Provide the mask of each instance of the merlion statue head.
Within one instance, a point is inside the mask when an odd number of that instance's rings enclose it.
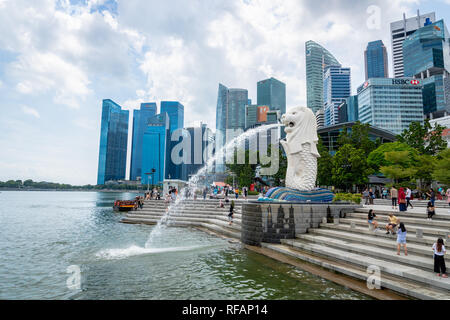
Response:
[[[287,143],[292,146],[291,149],[295,152],[299,152],[296,150],[306,143],[309,143],[311,147],[311,152],[318,157],[319,155],[317,151],[316,145],[318,142],[317,127],[316,118],[313,112],[308,107],[295,107],[290,109],[282,116],[281,121],[285,127],[286,137]]]

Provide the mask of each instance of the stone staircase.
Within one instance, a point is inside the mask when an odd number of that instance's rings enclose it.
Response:
[[[400,256],[396,254],[396,236],[386,234],[384,227],[386,225],[389,211],[374,209],[381,229],[377,230],[370,230],[367,221],[367,215],[369,208],[360,208],[351,213],[347,214],[345,218],[339,219],[339,223],[322,223],[318,229],[309,229],[307,234],[298,235],[296,239],[281,240],[282,245],[263,244],[263,246],[288,255],[364,280],[371,276],[367,272],[367,267],[376,266],[381,272],[381,286],[415,298],[424,299],[450,299],[450,279],[438,278],[433,271],[433,255],[431,247],[438,237],[447,239],[450,231],[450,214],[438,214],[433,221],[426,220],[426,214],[407,212],[395,212],[396,216],[405,224],[408,232],[407,238],[408,256],[404,255],[403,250]],[[450,268],[450,257],[446,256],[446,263]]]
[[[411,200],[411,203],[413,207],[426,207],[428,203],[429,200],[419,200],[415,199],[417,200]],[[374,199],[374,204],[376,205],[380,205],[391,206],[392,203],[390,199]],[[435,207],[438,208],[445,208],[450,209],[450,208],[446,200],[436,200],[435,203]]]
[[[177,207],[172,208],[168,217],[167,222],[169,226],[182,227],[201,227],[216,232],[220,233],[233,238],[240,239],[241,221],[241,207],[243,200],[235,200],[235,212],[232,225],[229,225],[228,216],[230,203],[226,204],[224,208],[219,208],[219,200],[212,199],[202,200],[185,200],[179,203]],[[165,213],[169,204],[161,200],[146,200],[142,209],[128,212],[121,221],[122,223],[147,224],[157,224]]]

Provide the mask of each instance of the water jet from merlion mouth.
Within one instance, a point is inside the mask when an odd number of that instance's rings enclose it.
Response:
[[[150,233],[149,237],[145,245],[146,249],[151,247],[155,237],[162,235],[164,227],[170,224],[170,216],[174,209],[182,207],[185,199],[186,201],[186,188],[192,192],[189,193],[194,194],[197,188],[198,183],[201,177],[207,173],[215,164],[217,160],[227,154],[230,150],[234,150],[235,146],[249,138],[261,132],[268,131],[268,130],[282,126],[282,124],[278,123],[256,127],[244,132],[231,140],[218,151],[216,151],[215,155],[209,159],[203,167],[197,171],[197,173],[190,178],[184,188],[178,192],[178,195],[174,203],[170,204],[167,210]]]

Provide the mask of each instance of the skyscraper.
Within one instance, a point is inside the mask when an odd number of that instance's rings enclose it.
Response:
[[[149,119],[156,115],[157,111],[156,103],[142,103],[139,110],[133,110],[133,129],[131,157],[130,174],[130,180],[137,180],[138,177],[142,178],[142,172],[141,174],[142,164],[142,159],[143,139],[144,133],[147,127]]]
[[[324,72],[323,88],[324,110],[324,114],[325,126],[335,125],[335,124],[339,123],[338,110],[339,105],[349,97],[351,93],[351,72],[350,68],[345,68],[338,66],[328,66]]]
[[[208,128],[206,124],[203,124],[199,127],[189,127],[185,129],[189,134],[191,150],[189,156],[190,157],[186,157],[189,163],[183,163],[182,168],[181,180],[189,180],[190,177],[198,172],[204,165],[207,160],[203,156],[208,145],[213,142],[213,136],[212,131]]]
[[[170,124],[170,134],[168,138],[168,146],[166,149],[166,178],[175,179],[181,179],[182,164],[177,165],[173,163],[171,158],[172,148],[180,141],[171,141],[172,134],[175,130],[184,128],[184,106],[180,103],[176,101],[161,101],[161,114],[167,113],[169,118]]]
[[[272,77],[268,79],[257,82],[257,105],[265,105],[269,106],[270,110],[280,110],[281,114],[285,114],[286,110],[286,85],[282,82]]]
[[[129,111],[127,110],[122,110],[121,106],[109,99],[103,100],[100,139],[98,173],[97,184],[102,185],[109,181],[120,180],[125,179],[127,150]]]
[[[168,113],[164,112],[165,113],[158,114],[149,119],[143,136],[142,163],[142,177],[141,184],[162,184],[165,178],[166,164],[166,154],[170,124]],[[156,169],[154,173],[152,173],[152,169]]]
[[[216,152],[220,150],[226,143],[226,137],[227,130],[232,129],[236,130],[245,129],[245,107],[248,103],[248,91],[245,89],[230,89],[219,83],[217,106],[216,111]],[[225,172],[225,166],[220,163],[216,165],[216,172]]]
[[[423,122],[422,81],[411,78],[371,78],[358,88],[358,114],[360,122],[365,123],[390,131],[395,134],[400,134],[403,130],[408,128],[411,122]]]
[[[306,65],[307,100],[307,106],[315,113],[321,108],[323,107],[323,75],[325,67],[331,65],[340,66],[340,64],[334,56],[324,48],[315,42],[313,41],[307,41],[305,45]]]
[[[364,54],[365,58],[365,79],[367,80],[370,78],[388,78],[388,63],[387,52],[386,48],[381,40],[375,41],[369,42]]]
[[[446,25],[442,19],[432,24],[422,27],[405,39],[403,44],[404,58],[404,69],[405,75],[417,78],[423,80],[423,91],[424,113],[427,118],[437,118],[450,114],[450,37]]]
[[[403,13],[403,19],[390,24],[391,33],[392,49],[393,63],[394,77],[399,78],[404,76],[403,41],[410,35],[420,28],[427,24],[434,23],[436,20],[434,12],[422,15],[421,16],[419,10],[416,17],[406,19],[406,15]]]

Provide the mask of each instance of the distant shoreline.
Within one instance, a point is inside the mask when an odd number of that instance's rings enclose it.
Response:
[[[145,190],[133,190],[119,189],[121,190],[105,189],[94,190],[90,189],[68,189],[64,190],[60,189],[27,189],[7,188],[0,188],[0,192],[5,191],[20,191],[27,192],[31,191],[50,192],[48,191],[55,192],[106,192],[110,193],[114,192],[118,192],[139,193],[144,193],[147,191]]]

